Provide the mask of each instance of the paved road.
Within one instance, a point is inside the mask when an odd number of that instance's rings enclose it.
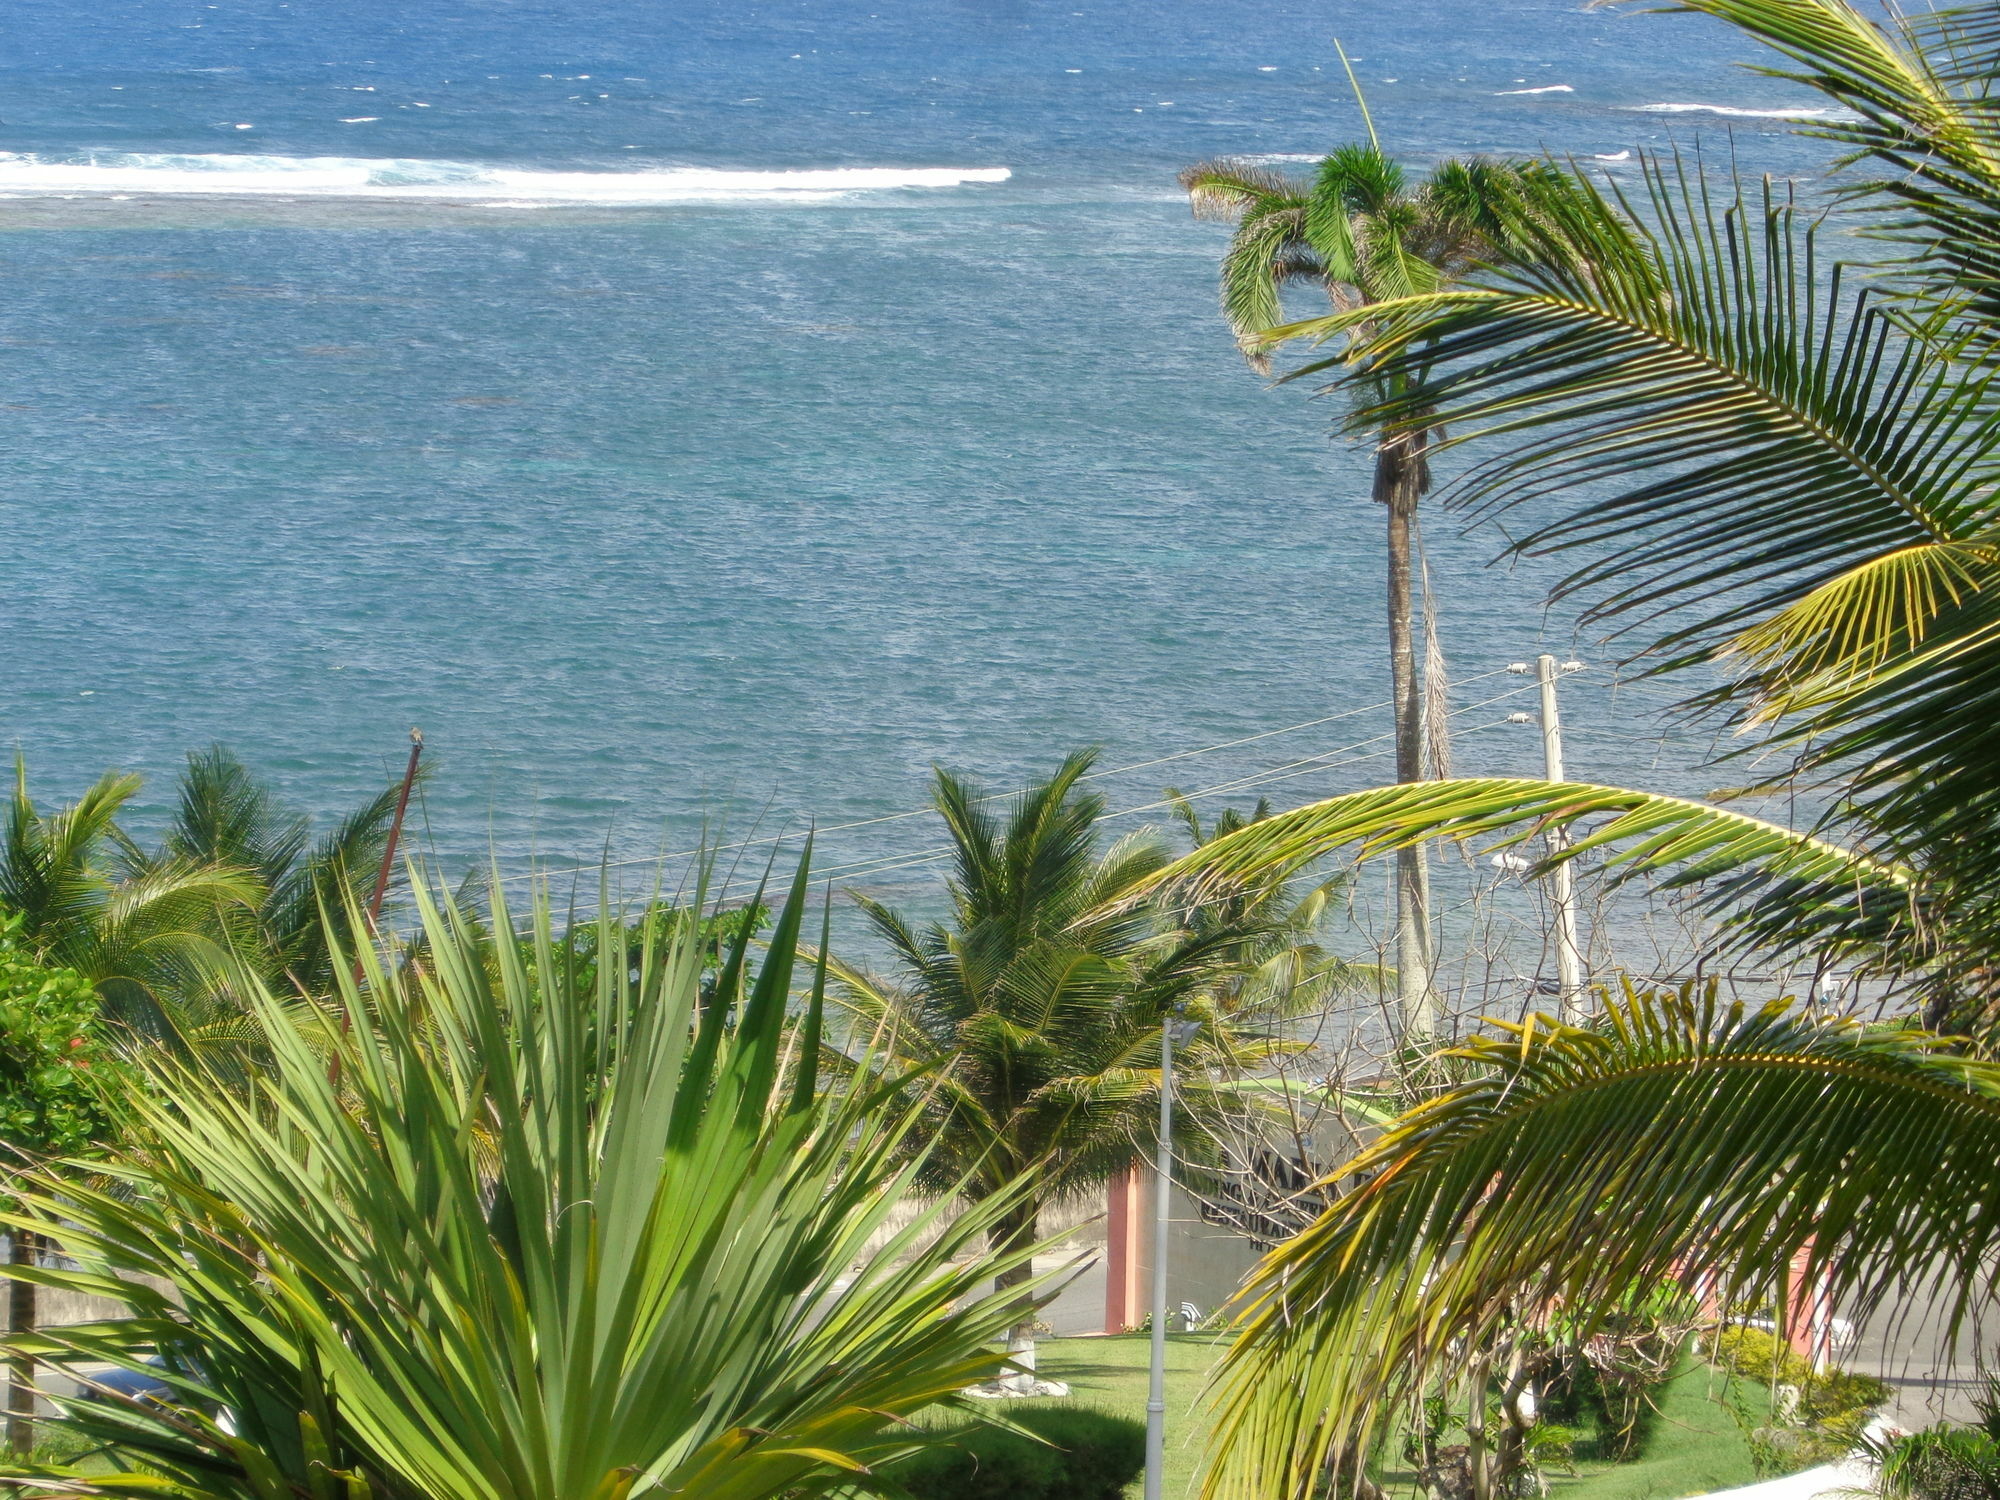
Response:
[[[1852,1348],[1842,1354],[1840,1362],[1851,1370],[1876,1375],[1896,1388],[1898,1398],[1884,1414],[1894,1425],[1913,1430],[1944,1420],[1963,1422],[1975,1419],[1972,1397],[1983,1389],[1976,1351],[1992,1342],[1973,1331],[1962,1335],[1956,1352],[1948,1350],[1942,1315],[1920,1295],[1888,1306],[1861,1325]]]

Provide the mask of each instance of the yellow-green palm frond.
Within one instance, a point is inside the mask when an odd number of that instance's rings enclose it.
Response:
[[[1849,698],[1888,673],[1921,667],[1941,624],[1962,609],[1972,597],[2000,591],[2000,536],[1914,545],[1868,559],[1775,614],[1741,631],[1727,649],[1750,660],[1758,680],[1758,695],[1751,712],[1752,721],[1773,721]],[[1963,649],[1967,642],[1950,638],[1950,649]]]
[[[1609,998],[1603,1022],[1585,1031],[1539,1017],[1451,1052],[1472,1079],[1404,1116],[1344,1172],[1359,1180],[1303,1233],[1268,1255],[1248,1283],[1248,1307],[1223,1368],[1209,1500],[1287,1500],[1320,1492],[1328,1467],[1352,1474],[1411,1398],[1505,1319],[1560,1311],[1587,1332],[1632,1287],[1675,1277],[1723,1296],[1783,1297],[1795,1254],[1806,1251],[1805,1277],[1830,1284],[1844,1307],[1864,1309],[1900,1281],[1959,1310],[1988,1299],[2000,1232],[1989,1183],[2000,1154],[2000,1066],[1968,1060],[1921,1032],[1814,1019],[1784,1004],[1721,1006],[1711,995],[1627,993]]]
[[[1657,874],[1688,881],[1755,867],[1770,875],[1832,886],[1859,886],[1899,899],[1915,884],[1915,872],[1891,860],[1879,859],[1741,812],[1662,794],[1594,784],[1523,778],[1470,778],[1395,785],[1338,796],[1269,817],[1205,845],[1162,869],[1148,885],[1187,882],[1197,897],[1354,847],[1365,858],[1441,836],[1462,841],[1499,833],[1495,847],[1518,843],[1559,826],[1572,835],[1554,861],[1594,854],[1612,871]]]

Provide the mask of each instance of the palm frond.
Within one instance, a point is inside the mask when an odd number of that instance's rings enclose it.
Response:
[[[310,837],[310,819],[280,808],[270,790],[231,752],[219,744],[189,754],[181,776],[176,810],[156,859],[229,866],[255,871],[268,887],[282,880],[305,850]]]
[[[1301,201],[1303,194],[1301,185],[1284,174],[1242,158],[1221,158],[1182,169],[1178,178],[1181,188],[1189,195],[1191,207],[1198,218],[1234,221],[1251,209],[1277,201]]]
[[[1201,847],[1160,870],[1145,887],[1186,881],[1198,900],[1219,889],[1358,846],[1363,855],[1379,854],[1437,837],[1465,840],[1500,832],[1495,848],[1519,843],[1557,826],[1574,835],[1538,869],[1593,853],[1612,871],[1665,874],[1689,882],[1753,866],[1784,878],[1869,889],[1892,901],[1904,898],[1917,879],[1915,871],[1746,814],[1664,794],[1593,784],[1522,778],[1472,778],[1396,785],[1343,795],[1271,816]],[[1574,826],[1592,818],[1604,821],[1583,831]]]
[[[1569,834],[1560,847],[1535,860],[1524,873],[1530,880],[1561,863],[1588,857],[1614,883],[1644,877],[1664,890],[1695,888],[1699,907],[1724,923],[1717,941],[1755,948],[1776,959],[1840,960],[1866,972],[1943,995],[1956,987],[1982,941],[1975,933],[1956,934],[1931,916],[1934,898],[1924,870],[1730,809],[1656,793],[1592,784],[1520,778],[1471,778],[1397,785],[1348,794],[1272,816],[1180,857],[1132,892],[1134,901],[1158,887],[1179,888],[1177,899],[1203,902],[1259,878],[1352,848],[1364,859],[1440,837],[1464,842],[1493,836],[1490,848],[1513,847],[1559,828]]]
[[[1888,170],[1849,184],[1845,195],[1852,208],[1875,215],[1888,236],[1914,244],[1925,277],[1905,288],[1934,305],[1966,303],[1990,326],[2000,309],[2000,108],[1990,89],[1996,38],[1990,8],[1949,7],[1927,14],[1870,16],[1842,0],[1687,0],[1681,8],[1717,17],[1771,46],[1794,65],[1762,70],[1816,89],[1841,111],[1805,131],[1849,147],[1853,158]]]
[[[1935,662],[1925,647],[1976,596],[2000,596],[2000,535],[1908,546],[1863,561],[1781,610],[1739,632],[1727,650],[1749,660],[1762,682],[1752,721],[1774,721],[1847,701],[1888,677],[1921,670]],[[1967,641],[1962,630],[1947,633],[1948,649],[1956,651],[1986,643]]]
[[[1968,1060],[1921,1032],[1807,1018],[1781,1003],[1750,1009],[1683,992],[1615,997],[1597,1030],[1571,1030],[1543,1016],[1452,1052],[1476,1078],[1405,1116],[1347,1168],[1361,1183],[1253,1273],[1240,1335],[1227,1357],[1208,1495],[1219,1500],[1314,1493],[1328,1466],[1352,1474],[1410,1395],[1509,1316],[1534,1317],[1556,1307],[1588,1329],[1629,1288],[1673,1277],[1731,1299],[1787,1294],[1794,1254],[1804,1252],[1809,1283],[1825,1278],[1844,1307],[1865,1309],[1899,1283],[1958,1312],[1988,1303],[2000,1229],[1988,1184],[2000,1149],[2000,1067]]]
[[[1486,514],[1602,488],[1529,531],[1516,545],[1529,554],[1598,553],[1557,587],[1587,602],[1583,617],[1633,630],[1656,672],[1737,647],[1752,668],[1707,698],[1751,717],[1778,713],[1801,681],[1822,685],[1829,660],[1876,664],[1853,691],[1782,727],[1807,770],[1844,766],[1866,797],[1910,795],[1907,765],[1925,763],[1923,806],[1970,799],[1991,783],[1990,744],[1945,739],[1942,730],[1971,694],[1990,723],[2000,683],[1968,681],[1991,656],[1961,649],[1986,638],[1995,604],[1980,554],[2000,506],[1990,479],[2000,461],[2000,407],[1989,379],[1906,333],[1879,301],[1818,264],[1816,223],[1767,191],[1761,202],[1656,164],[1649,169],[1647,215],[1606,199],[1546,230],[1545,237],[1572,236],[1565,253],[1505,260],[1486,284],[1370,309],[1367,342],[1343,356],[1399,392],[1370,418],[1451,423],[1452,442],[1495,441],[1501,450],[1468,472],[1447,497]],[[1342,316],[1274,331],[1272,337],[1346,337],[1358,319]],[[1961,675],[1898,669],[1917,659],[1921,653],[1960,653]],[[1878,631],[1872,646],[1852,633],[1864,622]],[[1906,607],[1928,603],[1938,612],[1920,621]],[[1880,680],[1888,705],[1864,696]]]

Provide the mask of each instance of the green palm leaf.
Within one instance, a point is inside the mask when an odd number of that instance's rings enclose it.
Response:
[[[1408,393],[1370,415],[1377,420],[1436,411],[1458,445],[1507,439],[1505,450],[1476,467],[1449,492],[1458,505],[1505,509],[1601,480],[1611,492],[1525,534],[1518,548],[1535,555],[1617,547],[1564,579],[1559,594],[1589,596],[1588,619],[1680,614],[1664,644],[1706,650],[1845,574],[1858,558],[1960,539],[1984,529],[1995,503],[1967,483],[1991,470],[2000,447],[2000,416],[1986,383],[1914,340],[1838,270],[1823,289],[1818,222],[1776,197],[1710,199],[1706,183],[1653,166],[1648,171],[1647,228],[1622,205],[1602,199],[1564,225],[1533,232],[1568,239],[1545,255],[1504,257],[1487,284],[1372,308],[1370,338],[1349,356],[1375,374],[1408,377]],[[1360,319],[1350,314],[1271,330],[1270,339],[1343,335]]]
[[[1590,856],[1616,881],[1647,877],[1666,889],[1703,885],[1702,904],[1725,918],[1736,940],[1781,958],[1806,953],[1839,958],[1867,971],[1912,980],[1932,966],[1949,975],[1957,939],[1928,920],[1931,893],[1923,870],[1736,811],[1678,797],[1602,785],[1521,778],[1478,778],[1396,785],[1347,794],[1267,817],[1205,845],[1158,871],[1132,897],[1161,886],[1178,887],[1197,903],[1250,882],[1352,848],[1365,858],[1441,837],[1465,842],[1493,835],[1491,848],[1510,847],[1560,828],[1569,834],[1561,849],[1538,860],[1525,872],[1531,879],[1562,862]]]
[[[1850,147],[1854,157],[1889,170],[1849,183],[1843,193],[1851,206],[1874,216],[1886,234],[1916,247],[1918,271],[1903,287],[1934,307],[1968,304],[1989,325],[2000,311],[2000,120],[1990,86],[2000,54],[2000,32],[1989,6],[1950,7],[1917,16],[1867,14],[1841,0],[1685,0],[1681,8],[1717,17],[1768,44],[1793,65],[1759,70],[1805,84],[1832,100],[1844,113],[1805,131]]]
[[[1883,299],[1820,264],[1818,221],[1767,192],[1760,202],[1654,164],[1643,209],[1579,190],[1573,205],[1522,230],[1548,253],[1503,255],[1484,285],[1370,309],[1365,342],[1346,351],[1371,382],[1400,391],[1368,419],[1451,424],[1452,442],[1500,445],[1450,492],[1455,502],[1489,513],[1572,493],[1595,494],[1519,539],[1525,553],[1597,552],[1561,582],[1557,593],[1586,600],[1585,618],[1636,630],[1657,671],[1729,651],[1750,668],[1708,697],[1755,719],[1780,718],[1804,772],[1841,768],[1882,826],[1920,837],[1926,819],[1951,821],[1989,793],[2000,737],[2000,675],[1991,670],[2000,587],[1988,540],[1999,518],[1992,479],[2000,462],[2000,407],[1988,377],[1927,340],[1910,336]],[[1350,336],[1360,319],[1350,314],[1272,330],[1270,338]],[[1932,831],[1964,838],[1972,823]]]
[[[1805,1278],[1826,1278],[1846,1307],[1862,1309],[1911,1277],[1960,1311],[1985,1298],[2000,1232],[1989,1184],[2000,1153],[2000,1068],[1954,1055],[1922,1032],[1809,1019],[1779,1003],[1752,1010],[1687,995],[1626,993],[1593,1031],[1567,1030],[1544,1016],[1453,1052],[1477,1077],[1406,1116],[1344,1171],[1360,1181],[1302,1235],[1271,1253],[1253,1276],[1241,1336],[1227,1356],[1209,1495],[1237,1500],[1316,1493],[1328,1463],[1351,1474],[1408,1400],[1507,1317],[1560,1306],[1589,1327],[1631,1287],[1675,1276],[1691,1286],[1711,1280],[1722,1298],[1783,1296],[1795,1253],[1806,1251]]]
[[[1158,871],[1151,883],[1192,882],[1197,896],[1357,845],[1368,856],[1440,836],[1463,840],[1501,831],[1496,848],[1590,819],[1602,819],[1540,867],[1596,852],[1608,868],[1629,873],[1668,873],[1681,880],[1696,880],[1753,866],[1773,875],[1840,886],[1861,886],[1896,901],[1915,885],[1915,872],[1893,861],[1875,858],[1755,817],[1682,798],[1601,785],[1522,778],[1482,778],[1403,784],[1339,796],[1266,818],[1207,844]]]

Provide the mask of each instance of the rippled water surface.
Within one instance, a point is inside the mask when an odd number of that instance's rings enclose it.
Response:
[[[0,536],[0,733],[22,745],[41,793],[66,796],[107,765],[168,772],[186,747],[225,739],[307,806],[340,808],[399,763],[405,729],[421,723],[439,764],[424,816],[448,856],[633,857],[689,838],[705,813],[739,830],[809,815],[839,825],[913,806],[935,760],[1005,781],[1090,741],[1124,765],[1342,714],[1332,722],[1108,780],[1115,808],[1263,772],[1281,803],[1385,775],[1379,513],[1366,499],[1365,456],[1328,438],[1336,407],[1247,373],[1212,310],[1220,226],[1192,222],[1172,183],[1180,164],[1226,152],[1309,158],[1361,130],[1333,45],[1343,38],[1386,139],[1417,168],[1449,151],[1558,151],[1629,176],[1638,153],[1677,141],[1757,170],[1808,173],[1823,151],[1784,132],[1801,95],[1731,65],[1749,51],[1712,24],[1536,0],[1417,0],[1405,5],[866,0],[771,4],[357,0],[26,0],[8,12],[0,121]],[[1469,766],[1534,771],[1538,749],[1496,669],[1570,633],[1539,609],[1548,570],[1486,568],[1502,539],[1434,521],[1430,540]],[[1577,771],[1690,785],[1687,742],[1668,747],[1598,672],[1568,686]],[[920,825],[891,822],[829,835],[829,861],[893,860],[935,842]]]

